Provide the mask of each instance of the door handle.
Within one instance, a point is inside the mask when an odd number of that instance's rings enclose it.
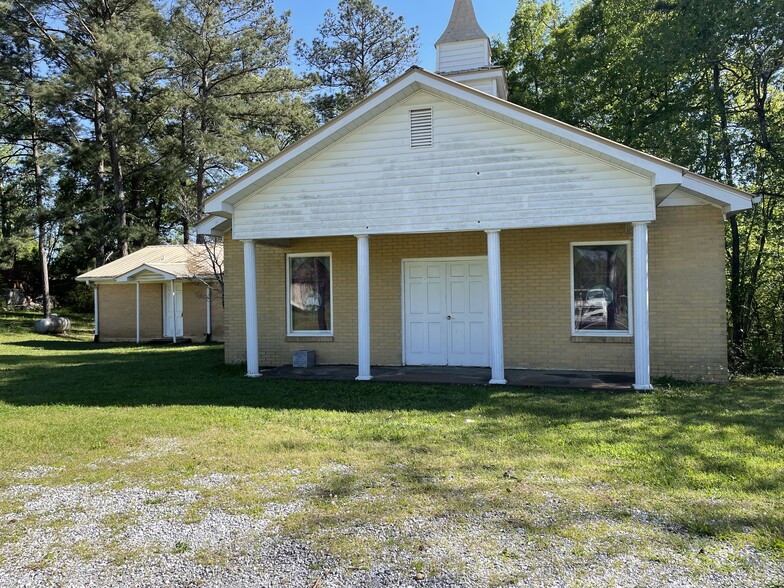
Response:
[[[448,320],[452,320],[452,316],[451,315],[447,315],[446,318]]]

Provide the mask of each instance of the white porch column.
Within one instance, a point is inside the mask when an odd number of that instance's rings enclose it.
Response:
[[[487,239],[489,302],[490,336],[491,368],[492,374],[490,384],[502,385],[506,383],[504,368],[502,301],[500,237],[500,230],[486,230]]]
[[[170,280],[171,291],[172,325],[172,340],[175,345],[177,341],[176,330],[177,321],[176,316],[177,311],[176,304],[176,297],[175,280]]]
[[[207,302],[206,317],[206,330],[207,340],[209,341],[211,337],[211,288],[208,284],[206,287],[206,298]]]
[[[256,258],[255,242],[251,240],[244,240],[244,276],[245,298],[246,344],[247,377],[256,377],[260,376],[259,365],[258,328],[257,305]]]
[[[99,297],[98,284],[94,284],[94,341],[99,341]]]
[[[633,274],[634,335],[635,357],[635,377],[634,390],[652,390],[650,375],[649,304],[648,261],[648,222],[633,223]]]
[[[140,282],[136,281],[136,343],[139,344],[141,343],[140,330]]]
[[[369,275],[370,271],[369,254],[369,235],[356,235],[357,241],[357,269],[358,291],[358,375],[355,380],[366,381],[373,379],[370,372],[370,284]]]

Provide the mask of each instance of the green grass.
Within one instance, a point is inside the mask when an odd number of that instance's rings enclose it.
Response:
[[[257,516],[272,502],[303,501],[304,507],[281,522],[279,531],[303,538],[363,566],[385,545],[355,542],[351,530],[366,524],[398,524],[415,516],[436,519],[444,514],[466,524],[483,512],[501,512],[506,529],[523,529],[545,545],[553,538],[574,542],[576,554],[633,552],[653,562],[661,558],[660,543],[676,554],[695,542],[722,541],[737,547],[753,546],[779,558],[784,554],[784,379],[739,379],[727,387],[660,382],[654,394],[345,382],[304,382],[245,378],[241,367],[223,365],[221,346],[162,348],[93,344],[88,317],[79,317],[68,337],[40,336],[31,333],[32,314],[0,314],[0,491],[20,482],[16,474],[36,465],[53,468],[37,483],[53,485],[98,482],[163,489],[181,486],[194,476],[221,473],[237,477],[228,489],[206,490],[185,516],[194,522],[210,507]],[[223,561],[227,555],[199,551],[193,556],[206,561]],[[391,540],[416,553],[418,540],[405,537]],[[184,541],[175,551],[194,552]]]

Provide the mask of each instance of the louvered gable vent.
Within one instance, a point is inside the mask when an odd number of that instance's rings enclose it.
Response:
[[[424,108],[422,109],[415,109],[410,111],[411,135],[411,148],[432,147],[433,141],[432,108]]]

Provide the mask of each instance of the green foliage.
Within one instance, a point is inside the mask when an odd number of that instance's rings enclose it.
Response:
[[[93,311],[94,307],[94,295],[92,287],[82,283],[76,283],[73,287],[69,289],[65,296],[60,299],[60,304],[70,310],[82,313],[89,313]]]
[[[379,6],[371,0],[340,0],[336,13],[328,9],[318,30],[318,35],[310,44],[301,38],[296,45],[296,56],[309,67],[314,75],[318,76],[320,86],[329,90],[326,94],[317,95],[313,101],[322,120],[328,119],[368,96],[382,83],[391,81],[416,62],[419,42],[418,27],[406,27],[403,17],[398,17],[384,6]]]

